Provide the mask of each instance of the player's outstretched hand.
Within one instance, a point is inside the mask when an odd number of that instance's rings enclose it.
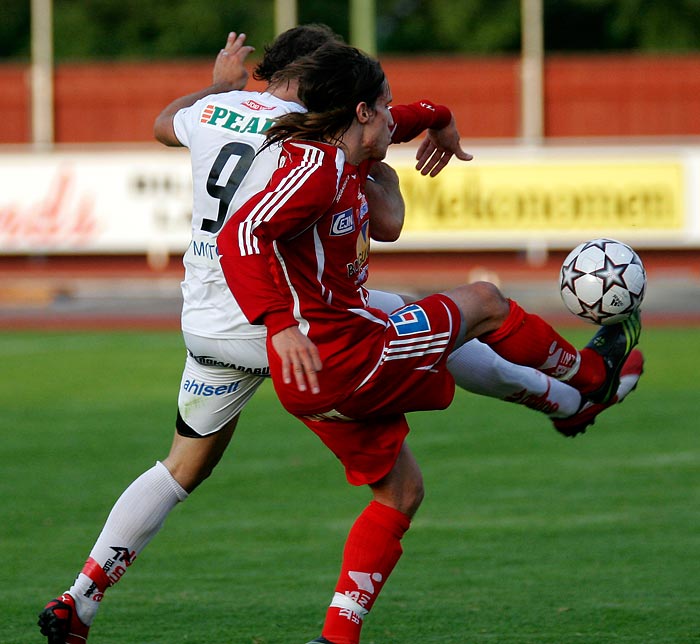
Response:
[[[213,81],[214,85],[221,84],[228,85],[235,89],[243,89],[247,83],[248,77],[248,72],[244,65],[246,59],[249,54],[254,51],[254,47],[245,45],[246,34],[242,33],[230,32],[227,38],[224,48],[220,50],[215,61],[213,73]]]
[[[314,395],[320,391],[317,374],[322,368],[319,352],[315,344],[299,331],[298,327],[289,327],[271,337],[272,346],[281,358],[283,382],[291,385],[293,377],[299,391],[305,391],[309,388]]]
[[[461,148],[461,138],[457,129],[455,120],[453,116],[449,125],[439,130],[429,129],[416,154],[417,163],[416,168],[423,175],[434,177],[447,165],[453,156],[463,161],[471,161],[474,157]]]

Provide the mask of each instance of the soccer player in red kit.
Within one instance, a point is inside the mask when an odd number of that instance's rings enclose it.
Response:
[[[229,291],[214,252],[218,232],[230,214],[265,186],[277,166],[279,149],[258,151],[265,141],[264,130],[273,119],[287,112],[306,111],[296,97],[296,85],[286,82],[282,85],[268,84],[265,92],[242,92],[248,75],[243,63],[250,50],[243,34],[231,33],[215,61],[212,86],[172,101],[155,120],[154,134],[162,144],[189,148],[193,176],[192,239],[184,258],[182,329],[187,352],[180,387],[176,428],[168,455],[133,480],[115,502],[82,568],[64,593],[48,602],[39,615],[38,626],[50,644],[83,644],[108,589],[124,579],[126,573],[163,526],[169,514],[209,476],[229,444],[242,411],[268,372],[265,327],[251,327]],[[585,430],[602,410],[623,399],[640,378],[643,361],[640,357],[623,375],[616,399],[600,406],[584,401],[576,390],[533,369],[505,361],[484,344],[474,339],[451,353],[448,365],[457,385],[469,391],[533,407],[549,416],[559,432],[572,436]],[[435,176],[451,157],[466,161],[471,157],[461,149],[456,124],[445,109],[425,101],[408,107],[396,107],[393,112],[399,125],[394,132],[397,141],[418,133],[422,127],[443,128],[430,130],[417,152],[417,171]],[[404,212],[396,175],[385,163],[372,165],[372,182],[366,186],[372,219],[372,238],[393,242],[400,234]],[[339,40],[327,26],[311,24],[289,29],[265,47],[265,54],[255,70],[256,79],[270,81],[276,71],[328,41]],[[369,290],[369,304],[389,313],[404,304],[404,298],[395,294]]]
[[[346,45],[330,43],[281,72],[279,80],[299,79],[299,95],[309,112],[284,115],[268,132],[268,145],[283,143],[279,167],[266,187],[234,214],[217,238],[226,280],[249,322],[266,325],[271,376],[282,405],[312,429],[343,463],[349,483],[369,485],[374,498],[356,520],[346,540],[340,577],[318,643],[358,644],[363,621],[402,553],[401,540],[424,496],[420,470],[405,441],[408,430],[405,412],[447,407],[454,393],[454,382],[445,365],[449,352],[468,339],[479,338],[506,359],[567,381],[594,402],[605,402],[614,397],[623,363],[637,342],[642,327],[637,315],[618,325],[602,328],[586,348],[578,351],[543,320],[502,295],[495,286],[483,281],[436,294],[387,314],[369,306],[365,288],[369,267],[369,215],[364,189],[372,162],[383,159],[396,126],[389,104],[392,96],[379,62]],[[444,108],[427,104],[407,108],[396,121],[408,129],[428,112],[437,124],[450,115]]]

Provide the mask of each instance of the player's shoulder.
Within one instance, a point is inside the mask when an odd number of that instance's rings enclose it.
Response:
[[[342,150],[336,146],[322,142],[298,139],[287,139],[282,146],[283,157],[285,157],[291,162],[295,164],[302,164],[306,166],[318,166],[323,168],[332,169],[336,168],[338,164],[344,162],[344,156]]]
[[[232,91],[208,95],[198,100],[195,104],[200,108],[209,104],[223,106],[234,109],[240,110],[246,113],[263,117],[271,115],[278,115],[294,111],[304,111],[303,107],[299,104],[283,100],[269,93],[243,90],[232,90]]]
[[[335,146],[314,141],[298,140],[286,140],[282,145],[281,153],[279,159],[278,172],[285,176],[290,176],[295,172],[297,178],[304,177],[305,189],[315,193],[320,197],[324,193],[335,194],[343,165],[344,153]]]
[[[263,131],[271,124],[273,120],[284,114],[295,111],[303,111],[303,107],[295,103],[281,100],[269,94],[242,90],[234,90],[227,92],[211,94],[201,98],[191,105],[180,110],[177,115],[181,118],[190,120],[199,125],[217,125],[235,129],[243,120],[252,121],[256,124],[262,124]]]
[[[257,112],[263,115],[268,112],[284,113],[293,112],[302,112],[307,110],[300,104],[292,101],[285,100],[267,92],[240,91],[231,93],[236,95],[231,97],[238,102],[240,106],[252,112]]]

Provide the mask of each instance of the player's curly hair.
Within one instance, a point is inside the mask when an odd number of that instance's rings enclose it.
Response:
[[[298,81],[298,97],[307,109],[306,113],[291,113],[281,116],[266,133],[266,147],[289,138],[336,143],[354,122],[356,106],[363,101],[372,110],[385,89],[386,78],[379,62],[361,51],[344,43],[330,42],[320,47],[312,53],[287,66],[273,77],[272,83]]]
[[[292,28],[282,33],[271,43],[264,47],[264,56],[253,72],[253,79],[270,82],[274,75],[296,60],[311,53],[324,44],[330,42],[343,42],[342,38],[326,25],[321,23],[312,23]]]

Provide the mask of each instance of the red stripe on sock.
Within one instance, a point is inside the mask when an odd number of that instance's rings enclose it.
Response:
[[[90,578],[97,586],[100,592],[104,592],[111,584],[111,582],[107,575],[98,562],[91,557],[89,557],[86,562],[81,572]]]

